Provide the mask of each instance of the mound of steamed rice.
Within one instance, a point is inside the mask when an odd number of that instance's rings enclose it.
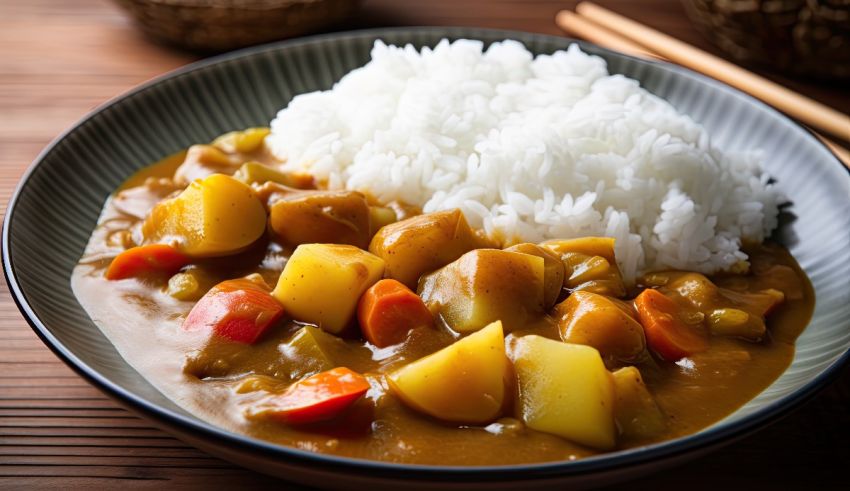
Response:
[[[536,58],[518,42],[504,41],[484,50],[481,42],[462,40],[451,43],[443,41],[433,49],[402,48],[375,42],[370,63],[347,74],[332,90],[298,96],[272,120],[269,144],[288,170],[308,171],[333,189],[345,188],[367,192],[384,201],[401,200],[429,211],[460,208],[472,225],[507,243],[596,235],[615,237],[617,259],[627,280],[644,271],[672,268],[710,273],[739,266],[747,257],[740,249],[742,240],[761,241],[775,228],[781,195],[761,170],[758,154],[727,154],[712,146],[704,128],[663,100],[642,89],[637,81],[618,75],[609,75],[603,59],[583,53],[578,46]]]

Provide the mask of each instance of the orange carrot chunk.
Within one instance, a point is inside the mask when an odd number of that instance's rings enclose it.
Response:
[[[433,316],[419,296],[402,283],[393,279],[384,279],[379,281],[365,292],[360,298],[358,306],[358,318],[361,330],[364,336],[369,342],[378,347],[385,347],[402,342],[410,330],[415,328],[433,325]]]
[[[175,248],[164,244],[150,244],[135,247],[125,250],[113,259],[106,272],[105,277],[109,280],[117,280],[153,274],[171,275],[190,262],[190,258]]]
[[[681,308],[675,301],[656,290],[646,289],[634,300],[640,321],[644,328],[647,343],[652,350],[662,358],[666,360],[675,361],[708,348],[708,342],[705,334],[688,325],[681,320],[682,313]]]
[[[370,385],[365,377],[345,367],[338,367],[303,379],[289,387],[284,393],[270,396],[248,410],[246,414],[249,418],[266,417],[290,424],[305,424],[328,420],[334,418],[352,405],[369,389]]]
[[[284,311],[282,305],[263,288],[255,282],[245,279],[236,279],[221,282],[204,295],[195,305],[186,318],[182,326],[184,330],[191,331],[205,330],[235,342],[253,344],[271,326],[282,317]]]

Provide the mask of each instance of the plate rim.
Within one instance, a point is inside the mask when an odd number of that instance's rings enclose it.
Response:
[[[22,175],[7,205],[0,242],[4,275],[12,298],[26,321],[48,348],[79,375],[112,399],[156,422],[186,430],[196,430],[218,442],[293,460],[293,464],[321,465],[339,471],[379,477],[409,478],[412,470],[416,479],[437,482],[467,477],[485,481],[529,480],[592,474],[604,470],[636,467],[720,446],[744,437],[791,413],[823,389],[840,374],[850,361],[850,346],[818,375],[793,392],[736,421],[717,427],[711,427],[694,434],[650,445],[597,455],[576,460],[510,465],[458,466],[397,463],[316,453],[231,432],[202,420],[185,416],[151,402],[111,381],[76,356],[73,351],[58,340],[35,313],[18,282],[8,240],[17,203],[34,172],[64,139],[103,111],[158,84],[222,62],[254,56],[283,48],[338,41],[348,38],[377,37],[408,32],[421,32],[474,39],[481,33],[509,39],[523,37],[577,44],[581,47],[628,58],[640,64],[649,64],[714,87],[762,108],[784,123],[804,132],[808,139],[829,155],[831,161],[850,174],[850,169],[842,164],[831,150],[815,137],[813,131],[763,102],[726,84],[686,68],[666,62],[642,59],[569,37],[513,30],[458,26],[416,26],[360,29],[306,36],[249,47],[192,62],[154,77],[100,104],[63,131],[41,150]]]

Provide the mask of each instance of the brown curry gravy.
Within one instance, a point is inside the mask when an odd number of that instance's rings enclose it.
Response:
[[[183,151],[133,175],[118,191],[130,191],[108,201],[84,255],[72,276],[72,287],[79,301],[129,364],[168,397],[195,416],[231,431],[309,451],[392,462],[450,465],[492,465],[571,460],[598,453],[558,437],[524,428],[520,421],[507,417],[485,427],[469,427],[443,423],[408,409],[389,393],[379,373],[434,352],[455,340],[446,330],[414,331],[404,344],[379,350],[351,336],[331,349],[334,362],[368,375],[372,388],[344,418],[332,422],[297,428],[270,421],[249,421],[243,418],[241,405],[259,396],[257,392],[237,393],[245,377],[227,377],[226,373],[252,373],[280,377],[284,382],[292,374],[298,375],[300,360],[287,359],[279,349],[302,325],[288,320],[248,349],[207,339],[201,334],[184,332],[179,326],[195,302],[179,301],[166,294],[163,285],[131,280],[108,282],[102,276],[112,257],[122,250],[123,235],[140,221],[143,210],[176,189],[167,187],[144,189],[146,178],[171,176],[185,155]],[[810,320],[814,305],[814,289],[792,256],[783,247],[769,243],[747,249],[753,263],[786,265],[794,269],[803,298],[788,300],[768,318],[769,336],[761,344],[732,338],[712,337],[710,350],[675,363],[649,361],[638,366],[647,385],[668,420],[668,432],[649,441],[621,441],[617,449],[635,447],[694,433],[728,416],[767,387],[788,367],[794,357],[794,341]],[[207,261],[221,280],[258,272],[273,286],[289,252],[264,242],[237,257]],[[733,284],[738,289],[764,288],[765,278],[740,276],[711,278],[721,284]],[[554,321],[547,317],[522,331],[559,339]],[[187,370],[209,375],[205,380],[187,374]],[[270,378],[253,381],[260,386]]]

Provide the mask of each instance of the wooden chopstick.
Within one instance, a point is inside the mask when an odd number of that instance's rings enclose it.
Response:
[[[628,38],[606,28],[586,17],[567,10],[558,13],[556,17],[556,24],[569,35],[584,39],[604,47],[642,58],[657,59],[669,61],[659,54],[646,49]],[[838,158],[846,166],[850,169],[850,151],[816,132],[815,136],[819,138]],[[697,67],[690,67],[696,71],[703,72]]]
[[[607,48],[637,57],[652,59],[665,59],[658,55],[641,47],[635,43],[569,10],[562,10],[557,14],[556,23],[569,34]]]
[[[754,96],[808,125],[836,136],[844,140],[850,140],[850,117],[829,107],[746,70],[736,65],[642,24],[590,2],[581,2],[576,7],[576,13],[636,43],[643,49],[657,54],[671,61],[722,81]]]

